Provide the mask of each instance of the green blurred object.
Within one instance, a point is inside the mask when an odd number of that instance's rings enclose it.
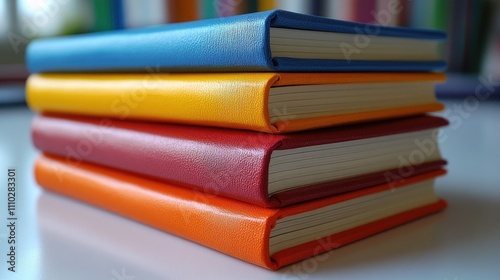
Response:
[[[94,26],[93,31],[104,31],[113,29],[112,8],[112,4],[110,0],[92,0],[93,4],[94,12]]]
[[[231,16],[241,14],[255,12],[257,11],[257,0],[198,0],[198,4],[200,9],[200,14],[203,19]]]
[[[430,27],[435,29],[439,29],[445,31],[449,30],[449,18],[448,14],[451,8],[451,4],[449,0],[434,0],[433,2],[435,11],[434,12],[431,25]]]

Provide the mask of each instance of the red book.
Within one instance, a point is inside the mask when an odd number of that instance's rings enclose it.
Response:
[[[333,128],[281,135],[274,135],[249,131],[128,121],[83,117],[52,115],[43,115],[35,118],[32,128],[34,144],[39,150],[64,157],[67,163],[76,164],[86,161],[146,176],[180,186],[197,189],[207,193],[226,197],[265,207],[279,207],[390,182],[441,168],[447,163],[441,157],[436,142],[436,128],[446,125],[447,121],[439,117],[423,116]]]
[[[371,23],[376,22],[374,16],[373,16],[377,11],[377,1],[375,0],[354,0],[350,1],[351,4],[352,2],[354,15],[353,16],[353,21],[361,22],[366,23]]]

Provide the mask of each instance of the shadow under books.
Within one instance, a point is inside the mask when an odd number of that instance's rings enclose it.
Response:
[[[376,265],[384,265],[403,259],[411,260],[420,256],[432,254],[448,248],[485,239],[494,238],[495,232],[487,229],[489,221],[484,218],[500,212],[500,203],[493,201],[485,201],[479,197],[473,197],[450,191],[444,197],[451,204],[445,211],[407,224],[321,255],[316,260],[314,271],[310,270],[312,258],[283,268],[276,272],[269,271],[233,258],[177,237],[67,198],[44,191],[38,199],[37,217],[42,246],[43,274],[50,278],[65,279],[112,279],[113,275],[124,273],[137,279],[210,279],[214,278],[241,279],[246,276],[250,279],[280,279],[284,276],[292,276],[298,271],[305,273],[304,267],[312,274],[324,274],[370,267]],[[463,209],[467,209],[468,217],[464,217]]]

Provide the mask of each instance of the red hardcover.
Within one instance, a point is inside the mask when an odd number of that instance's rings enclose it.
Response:
[[[265,207],[280,207],[385,183],[391,178],[385,176],[388,171],[399,174],[397,170],[391,170],[302,187],[268,196],[268,170],[272,151],[354,140],[440,127],[448,123],[445,119],[429,116],[410,117],[394,120],[370,123],[281,135],[277,135],[239,130],[126,121],[112,119],[54,115],[43,115],[36,117],[32,125],[32,133],[34,144],[37,148],[45,152],[65,157],[66,162],[74,164],[84,161],[95,163],[147,176],[181,186],[192,188],[214,195],[219,195]],[[412,166],[411,176],[438,169],[447,164],[443,159]]]

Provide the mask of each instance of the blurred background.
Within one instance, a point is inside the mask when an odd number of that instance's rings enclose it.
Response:
[[[443,54],[448,63],[448,81],[437,88],[438,97],[445,98],[462,97],[472,94],[480,81],[479,77],[491,77],[497,82],[500,78],[500,0],[0,0],[0,105],[24,104],[24,82],[28,74],[24,64],[26,47],[31,40],[41,37],[48,37],[109,30],[135,28],[145,26],[227,16],[273,9],[281,9],[345,20],[396,26],[438,29],[448,32],[448,39],[443,48]],[[388,19],[384,15],[390,5],[398,7],[399,14]]]

